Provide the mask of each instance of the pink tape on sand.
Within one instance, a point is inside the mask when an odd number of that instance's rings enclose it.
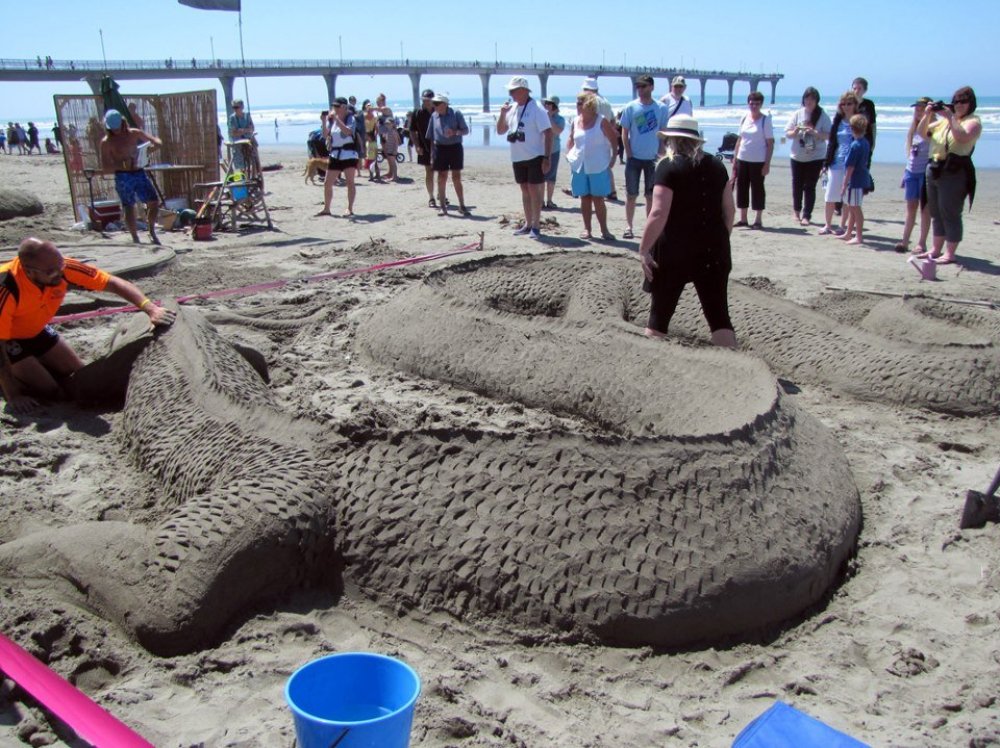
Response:
[[[319,282],[431,261],[474,251],[481,248],[481,242],[475,242],[454,250],[406,258],[400,260],[382,263],[366,267],[337,271],[296,279],[283,279],[257,284],[178,297],[174,300],[180,304],[199,299],[207,299],[235,295],[248,294],[279,288],[294,282]],[[63,324],[126,312],[138,311],[135,306],[127,305],[58,316],[53,318],[52,323]]]
[[[0,633],[0,670],[73,730],[82,739],[100,748],[154,748],[151,743],[122,723],[67,681],[46,666],[25,650],[5,636]]]

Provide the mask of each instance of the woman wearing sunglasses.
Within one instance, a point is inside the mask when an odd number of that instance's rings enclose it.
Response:
[[[839,229],[832,226],[836,203],[840,201],[845,174],[847,157],[853,137],[849,121],[857,113],[858,101],[853,91],[847,91],[841,95],[831,127],[827,144],[826,157],[823,170],[826,178],[825,189],[825,224],[818,234],[823,235],[841,235],[846,216],[842,216]]]
[[[932,249],[921,256],[942,264],[954,263],[958,245],[963,238],[962,207],[967,196],[971,205],[975,195],[976,175],[971,156],[982,131],[981,121],[974,113],[977,105],[975,93],[971,87],[965,86],[954,92],[950,106],[931,103],[926,106],[917,132],[923,137],[929,137],[931,142],[931,159],[927,166],[926,181],[927,195],[932,221]],[[940,117],[936,122],[932,121],[935,113]]]

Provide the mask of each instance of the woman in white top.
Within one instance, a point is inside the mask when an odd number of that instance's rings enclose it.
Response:
[[[831,128],[831,120],[819,105],[820,95],[816,88],[810,86],[805,89],[802,98],[802,108],[796,111],[789,123],[785,132],[791,143],[791,169],[794,219],[803,226],[810,225],[816,198],[816,188],[826,155],[826,144]]]
[[[567,141],[567,157],[572,173],[571,184],[573,195],[581,198],[581,207],[585,231],[581,234],[581,238],[592,239],[592,212],[596,212],[603,240],[613,240],[614,236],[608,231],[605,198],[612,192],[611,173],[617,154],[617,133],[612,123],[598,113],[598,99],[591,93],[583,93],[576,98],[578,115],[575,119]]]
[[[755,218],[752,228],[762,229],[762,212],[765,207],[764,178],[768,175],[774,148],[774,138],[771,118],[761,112],[764,99],[763,93],[752,91],[747,99],[749,112],[740,123],[739,134],[734,154],[734,172],[731,182],[735,181],[737,192],[736,204],[740,211],[740,220],[734,225],[746,227],[748,207],[752,207],[755,212]]]

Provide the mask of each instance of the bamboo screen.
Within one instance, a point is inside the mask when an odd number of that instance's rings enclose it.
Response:
[[[197,171],[157,172],[154,176],[166,199],[187,198],[190,202],[192,188],[195,183],[217,181],[219,177],[219,159],[217,134],[218,120],[215,90],[207,90],[173,94],[147,95],[122,95],[126,105],[136,103],[136,111],[143,121],[142,129],[162,140],[163,146],[150,152],[150,164],[199,165],[204,168]],[[54,100],[58,124],[61,128],[64,156],[72,200],[78,219],[82,219],[91,199],[86,174],[93,170],[92,188],[94,200],[119,200],[115,191],[113,174],[100,174],[100,142],[106,133],[103,122],[104,106],[101,96],[72,96],[56,95]]]

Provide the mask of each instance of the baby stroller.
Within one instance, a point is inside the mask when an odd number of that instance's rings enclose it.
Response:
[[[733,160],[735,153],[735,148],[739,137],[738,133],[729,132],[724,134],[722,142],[716,154],[716,156],[720,161],[724,159]]]
[[[395,156],[396,163],[403,163],[405,160],[405,154],[402,152],[397,152]],[[377,163],[383,163],[387,157],[381,149],[377,153]]]

